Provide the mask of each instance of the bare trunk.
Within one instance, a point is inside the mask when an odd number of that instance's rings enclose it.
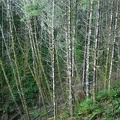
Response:
[[[117,8],[115,12],[116,12],[115,17],[115,22],[114,31],[114,35],[112,45],[112,50],[110,64],[109,76],[108,81],[109,79],[108,84],[108,89],[110,92],[111,83],[111,79],[112,69],[113,63],[114,51],[114,47],[116,36],[117,25],[118,17],[118,0],[117,1],[116,8],[117,6]],[[112,9],[111,11],[111,15],[112,15]],[[112,17],[113,16],[111,16],[111,17]]]
[[[97,17],[96,30],[95,39],[94,52],[94,67],[93,80],[93,102],[96,102],[96,84],[97,78],[96,80],[97,73],[96,75],[97,69],[96,70],[97,62],[97,54],[98,42],[99,28],[99,14],[100,4],[100,0],[98,0],[98,4],[97,8],[98,6],[97,11]]]
[[[105,70],[105,74],[104,78],[105,76],[104,81],[104,89],[107,89],[107,84],[109,83],[107,83],[109,79],[109,77],[110,71],[108,74],[109,69],[109,65],[110,51],[110,46],[112,34],[112,28],[113,14],[112,8],[113,6],[113,1],[111,1],[111,9],[110,13],[111,11],[110,15],[110,19],[109,26],[106,24],[106,26],[108,26],[107,28],[109,32],[107,43],[107,54],[106,61]],[[108,22],[108,16],[106,16],[106,23]]]
[[[73,76],[72,71],[72,47],[71,32],[71,0],[68,0],[68,16],[67,14],[68,18],[68,28],[67,26],[68,30],[67,36],[68,44],[67,42],[68,49],[67,53],[68,51],[68,82],[69,84],[68,83],[69,89],[69,105],[70,119],[72,120],[73,114],[72,99],[72,87],[71,89],[72,85],[72,74]]]
[[[92,4],[93,6],[93,0],[90,0],[90,10],[89,23],[88,37],[87,40],[87,47],[86,60],[86,95],[88,99],[89,95],[89,63],[90,49],[90,44],[91,36],[92,22],[92,13],[93,9]]]
[[[54,114],[54,120],[56,119],[56,109],[55,96],[55,71],[54,67],[55,69],[54,63],[55,65],[54,61],[55,63],[55,47],[54,34],[54,0],[52,2],[52,40],[51,51],[52,49],[51,54],[51,59],[52,65],[51,63],[52,69],[52,74],[53,88],[53,100]]]

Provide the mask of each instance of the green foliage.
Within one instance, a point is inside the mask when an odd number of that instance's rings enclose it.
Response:
[[[36,99],[34,99],[36,94],[38,93],[38,89],[36,84],[32,77],[30,77],[28,78],[26,79],[28,80],[24,80],[23,83],[24,83],[23,86],[23,90],[27,104],[31,106],[32,105],[34,104],[35,100]],[[11,89],[13,89],[13,93],[16,100],[16,103],[17,101],[20,105],[21,102],[19,92],[15,84],[13,84],[13,88]]]
[[[39,5],[37,4],[29,4],[25,6],[24,5],[24,9],[30,11],[34,10],[39,8]]]
[[[102,119],[107,120],[114,120],[118,116],[119,118],[120,112],[120,98],[119,100],[120,94],[120,89],[115,89],[117,90],[112,89],[109,93],[107,90],[103,90],[98,93],[96,97],[97,97],[97,99],[96,103],[93,103],[93,102],[92,98],[90,98],[86,100],[81,103],[80,102],[78,109],[77,107],[75,113],[76,119],[76,120],[78,119],[93,120],[97,119],[98,118],[104,120]]]
[[[92,99],[88,98],[90,99],[88,99],[82,103],[80,104],[80,108],[84,108],[83,109],[79,109],[78,113],[79,115],[83,114],[90,113],[92,108]]]
[[[97,96],[97,101],[105,100],[108,96],[108,94],[107,90],[102,90],[104,91],[100,91]]]
[[[111,84],[111,87],[114,89],[119,89],[120,85],[120,81],[115,81],[114,83],[114,80]]]
[[[40,13],[39,9],[39,5],[37,4],[29,4],[23,7],[25,8],[23,9],[27,10],[28,14],[27,16],[30,18],[33,17],[38,16]]]
[[[23,7],[23,8],[27,13],[25,18],[23,18],[23,21],[26,17],[29,18],[36,17],[41,15],[41,14],[46,12],[44,11],[46,11],[44,7],[45,5],[44,4],[46,3],[42,2],[40,3],[42,4],[40,4],[36,2],[36,3],[33,4],[33,3],[28,4]]]
[[[75,53],[76,53],[76,63],[77,65],[81,65],[82,62],[84,58],[84,47],[78,44],[78,45],[76,45]],[[82,44],[84,44],[84,40]],[[81,43],[80,43],[81,44]]]
[[[92,99],[93,98],[90,98],[86,100],[82,103],[80,105],[78,109],[77,115],[81,118],[82,118],[87,115],[87,118],[85,119],[92,120],[97,116],[102,113],[102,109],[100,105],[101,104],[93,104]]]
[[[26,81],[24,81],[24,92],[26,100],[28,105],[33,105],[36,99],[35,100],[35,96],[38,92],[38,88],[35,82],[32,78],[31,76],[29,79],[28,77]]]
[[[81,1],[80,1],[82,5],[82,8],[85,12],[86,9],[86,7],[87,9],[89,5],[89,1],[87,0],[83,0]]]
[[[47,114],[45,110],[42,110],[42,111],[39,109],[34,109],[32,113],[30,114],[32,114],[32,118],[36,119],[41,118],[45,116],[47,115],[45,114]]]
[[[31,18],[32,17],[38,16],[40,12],[38,10],[34,10],[32,11],[27,15]]]

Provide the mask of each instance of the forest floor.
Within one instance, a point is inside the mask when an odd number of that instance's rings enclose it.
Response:
[[[86,99],[85,100],[81,102],[76,104],[74,110],[74,115],[73,120],[120,120],[120,82],[118,81],[119,82],[114,82],[112,86],[110,91],[106,90],[102,90],[97,93],[96,96],[96,101],[97,102],[93,103],[93,97],[91,96],[90,98]],[[70,120],[69,114],[66,110],[66,112],[64,112],[55,120]],[[52,118],[49,120],[53,120]]]
[[[83,101],[79,103],[75,103],[74,106],[74,111],[73,120],[120,120],[120,84],[119,82],[115,82],[110,91],[106,90],[102,90],[97,93],[96,96],[96,101],[97,102],[93,103],[93,97],[91,96],[90,98],[86,99]],[[31,120],[53,120],[52,114],[48,115],[48,113],[46,113],[45,108],[38,109],[40,108],[34,106],[30,108],[30,114]],[[70,120],[70,115],[68,111],[69,110],[60,110],[62,111],[58,113],[56,120]],[[21,120],[20,115],[19,113],[15,112],[15,113],[10,115],[10,119],[8,118],[8,114],[4,113],[2,115],[0,119],[3,120]],[[52,108],[51,109],[49,105],[48,106],[47,111],[48,109],[50,113],[53,113]],[[24,120],[27,120],[27,118],[26,114],[23,113],[23,116]],[[62,105],[61,107],[58,109],[62,109]]]

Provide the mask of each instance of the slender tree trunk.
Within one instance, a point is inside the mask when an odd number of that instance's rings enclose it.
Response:
[[[6,81],[7,84],[11,95],[15,104],[15,105],[19,113],[19,112],[22,119],[22,114],[14,96],[13,92],[9,82],[9,80],[6,73],[2,61],[0,60],[0,66],[1,66],[2,71]],[[2,37],[4,41],[5,42],[5,37],[4,37],[3,31],[0,25],[1,32],[2,32]],[[9,52],[7,47],[7,45],[4,46],[6,47],[7,50],[7,54],[9,54]],[[10,55],[9,56],[10,57]],[[5,43],[6,44],[6,43]],[[10,58],[9,58],[10,59]],[[12,65],[11,65],[12,66]],[[13,69],[14,69],[14,68]],[[19,91],[19,90],[18,91]]]
[[[87,23],[86,26],[86,31],[85,40],[84,53],[83,67],[82,76],[82,82],[83,90],[86,91],[86,57],[87,53],[86,55],[87,51],[87,40],[88,34],[87,36],[88,32],[88,21],[89,22],[88,18],[89,14],[88,16],[89,12],[87,10],[86,13],[87,11],[86,21],[85,22]]]
[[[18,83],[19,81],[21,95],[22,97],[21,96],[22,100],[21,98],[22,101],[21,101],[23,104],[24,109],[25,109],[27,115],[27,119],[29,120],[30,119],[29,112],[27,108],[27,104],[25,98],[22,85],[20,74],[19,67],[17,59],[17,57],[15,49],[15,43],[14,38],[15,40],[13,32],[13,25],[12,16],[11,5],[12,1],[11,0],[7,0],[7,11],[8,17],[9,29],[10,35],[11,45],[13,52],[15,66],[17,75]]]
[[[98,43],[99,29],[99,16],[100,4],[100,0],[98,0],[98,3],[97,8],[98,6],[97,11],[97,16],[96,20],[97,18],[96,28],[95,41],[94,45],[95,43],[94,48],[94,67],[93,80],[93,101],[95,104],[96,100],[96,83],[97,79],[96,75],[97,77],[96,71],[97,73],[96,65],[97,67],[97,57]]]
[[[72,99],[72,87],[71,89],[72,85],[72,74],[73,76],[72,69],[72,46],[71,31],[71,0],[68,0],[68,14],[67,12],[68,20],[68,25],[67,30],[68,28],[67,34],[67,38],[68,44],[67,42],[68,49],[67,53],[68,51],[68,70],[67,68],[68,72],[68,81],[69,85],[68,83],[69,87],[69,105],[70,119],[72,120],[73,114]]]
[[[89,63],[90,49],[90,44],[91,36],[92,22],[92,15],[93,9],[92,4],[93,6],[93,0],[90,0],[90,10],[89,23],[88,35],[87,40],[87,47],[86,60],[86,95],[88,99],[89,95]]]
[[[118,68],[117,73],[118,75],[117,80],[120,80],[120,38],[118,38]]]
[[[114,47],[116,36],[117,25],[118,17],[118,0],[117,1],[116,8],[117,6],[115,13],[115,19],[114,32],[113,40],[112,45],[112,50],[110,64],[109,76],[108,81],[109,79],[108,84],[108,89],[110,92],[111,80],[112,69],[113,63],[114,51]],[[115,0],[115,1],[116,1],[117,0]],[[112,11],[111,10],[111,12],[112,12]],[[111,14],[112,16],[112,13]]]
[[[108,44],[107,47],[107,55],[106,59],[105,72],[104,85],[104,89],[107,89],[107,85],[108,83],[107,82],[109,81],[109,77],[110,71],[108,74],[109,69],[108,71],[109,67],[109,63],[110,53],[110,46],[112,34],[112,28],[113,14],[113,10],[112,12],[113,4],[113,0],[111,0],[111,6],[110,17],[110,21],[108,29],[109,33],[107,43]],[[108,20],[106,20],[106,22],[107,24]],[[108,17],[106,18],[108,19]],[[106,26],[107,26],[108,25],[106,25]]]
[[[55,63],[55,47],[54,34],[54,9],[55,5],[54,4],[54,0],[52,2],[52,30],[51,28],[52,32],[52,39],[51,52],[51,60],[52,64],[51,62],[52,70],[52,75],[53,89],[53,99],[54,113],[54,120],[56,119],[56,109],[55,96],[55,65],[54,67]]]

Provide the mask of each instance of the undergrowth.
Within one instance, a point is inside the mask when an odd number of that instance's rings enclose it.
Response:
[[[96,97],[96,101],[94,104],[93,101],[92,96],[89,98],[85,100],[80,103],[77,104],[74,110],[74,113],[73,120],[120,120],[120,88],[118,87],[114,87],[108,92],[107,90],[103,90],[97,93]],[[65,112],[61,114],[56,120],[69,120],[70,118],[70,113],[68,116],[67,112]]]
[[[112,89],[112,90],[108,92],[107,90],[103,90],[99,92],[98,93],[96,96],[96,103],[93,103],[92,97],[88,99],[87,99],[78,105],[78,106],[75,110],[75,120],[119,120],[120,118],[120,88],[116,89]]]

